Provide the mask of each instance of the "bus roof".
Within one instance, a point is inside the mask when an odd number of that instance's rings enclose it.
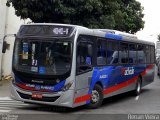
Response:
[[[135,35],[124,32],[119,31],[110,29],[89,29],[89,28],[77,25],[66,24],[50,23],[33,23],[29,24],[25,24],[22,26],[33,26],[35,25],[42,26],[40,25],[45,26],[43,25],[48,26],[57,26],[72,27],[77,30],[78,30],[79,35],[80,34],[91,35],[99,37],[112,39],[125,41],[128,42],[140,43],[145,44],[156,45],[152,42],[150,42],[145,40],[137,39],[139,38]]]

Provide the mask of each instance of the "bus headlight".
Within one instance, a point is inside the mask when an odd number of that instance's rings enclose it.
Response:
[[[72,86],[73,82],[70,82],[66,84],[62,89],[62,91],[66,91]]]

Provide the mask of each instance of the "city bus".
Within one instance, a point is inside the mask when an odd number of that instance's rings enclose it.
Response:
[[[116,95],[127,92],[135,95],[139,95],[141,91],[141,88],[153,82],[154,78],[155,56],[155,47],[154,43],[140,40],[134,35],[114,30],[106,29],[91,29],[84,27],[75,25],[40,23],[35,23],[21,26],[16,36],[14,47],[12,65],[12,72],[14,80],[12,81],[11,88],[11,97],[16,100],[22,101],[26,103],[41,104],[74,108],[82,105],[86,105],[90,108],[98,108],[102,103],[104,98],[110,97]]]

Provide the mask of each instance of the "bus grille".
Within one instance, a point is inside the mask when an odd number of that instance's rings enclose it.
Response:
[[[32,98],[32,95],[28,95],[28,94],[21,93],[17,91],[21,98],[26,99],[39,101],[50,102],[54,102],[61,96],[51,97],[43,97],[40,99]]]

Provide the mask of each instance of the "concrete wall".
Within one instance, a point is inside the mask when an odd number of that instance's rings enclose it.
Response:
[[[5,36],[6,28],[6,23],[7,13],[6,15],[7,11],[7,8],[5,4],[6,2],[6,0],[0,0],[0,78],[1,80],[2,72],[2,66],[3,62],[2,64],[2,58],[3,56],[1,52],[2,50],[2,41],[4,34]]]
[[[8,8],[8,11],[6,21],[6,34],[16,34],[21,24],[25,23],[19,19],[21,18],[19,18],[14,14],[15,12],[14,8]],[[2,67],[2,72],[3,76],[9,75],[11,73],[12,57],[13,50],[14,40],[16,38],[12,37],[7,37],[6,40],[9,45],[10,43],[10,47],[9,48],[3,56]]]
[[[15,15],[15,11],[13,7],[6,7],[6,1],[8,0],[0,0],[0,40],[4,35],[5,34],[16,34],[20,26],[20,25],[25,23],[25,21],[28,22],[29,20],[22,20],[18,17]],[[2,75],[5,76],[10,75],[11,73],[12,59],[13,49],[14,41],[14,37],[7,37],[6,40],[8,44],[9,42],[10,46],[8,50],[7,50],[5,54],[2,55]]]
[[[0,0],[0,39],[1,41],[5,33],[5,29],[6,17],[6,13],[7,7],[5,5],[5,0]]]

